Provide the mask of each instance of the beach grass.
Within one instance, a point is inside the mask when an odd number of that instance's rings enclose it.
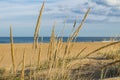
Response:
[[[44,2],[43,2],[37,22],[35,29],[34,36],[34,40],[33,45],[31,44],[14,44],[13,42],[12,27],[10,27],[10,46],[6,47],[8,45],[0,45],[7,49],[5,51],[1,49],[1,50],[6,53],[1,57],[0,62],[1,65],[4,65],[4,67],[11,67],[12,64],[12,69],[6,70],[8,69],[0,69],[0,79],[3,80],[92,80],[105,79],[103,78],[117,77],[120,75],[118,71],[118,74],[115,75],[110,73],[111,69],[113,71],[120,70],[119,66],[120,60],[118,55],[120,51],[119,47],[118,49],[114,51],[113,49],[109,50],[111,46],[115,45],[119,46],[120,41],[107,43],[103,44],[102,42],[92,42],[86,43],[88,42],[79,43],[75,42],[78,35],[90,11],[90,8],[87,10],[81,22],[75,31],[76,23],[77,23],[75,19],[72,30],[70,36],[67,41],[68,42],[63,42],[64,29],[64,25],[62,31],[62,36],[61,38],[57,38],[55,33],[55,29],[56,25],[54,22],[53,28],[51,32],[50,42],[48,43],[40,43],[38,42],[40,25],[42,15],[44,8]],[[5,60],[9,60],[10,59],[12,60],[10,64]],[[3,62],[7,64],[9,64],[7,66],[3,64]],[[10,51],[10,56],[5,54],[8,54]],[[109,53],[105,51],[110,50]],[[114,69],[113,70],[114,67],[118,67]],[[66,23],[67,22],[63,23],[66,24]],[[2,54],[1,51],[0,54]],[[16,51],[14,50],[17,49]]]

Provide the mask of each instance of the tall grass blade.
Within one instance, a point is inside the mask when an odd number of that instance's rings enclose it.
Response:
[[[38,56],[38,62],[37,65],[39,69],[40,63],[41,51],[42,50],[40,46]]]
[[[120,41],[116,42],[114,42],[101,47],[87,54],[84,58],[85,58],[91,55],[91,54],[95,54],[94,53],[103,49],[110,46],[120,43]]]
[[[49,46],[48,49],[48,65],[49,69],[47,73],[47,76],[50,77],[50,80],[51,80],[51,71],[53,66],[53,57],[55,50],[55,35],[54,31],[55,27],[55,23],[52,30]]]
[[[39,14],[36,26],[34,34],[34,40],[33,47],[36,48],[37,48],[38,40],[39,37],[38,37],[40,25],[42,14],[42,13],[44,9],[44,2],[43,2],[41,10],[40,9],[40,14]]]
[[[78,58],[81,54],[87,47],[84,48],[77,54],[75,58]]]
[[[48,56],[49,62],[52,58],[52,55],[54,52],[55,38],[55,34],[54,32],[55,26],[55,24],[54,24],[51,35],[50,41],[48,49]]]
[[[109,63],[106,65],[102,66],[102,69],[115,64],[118,63],[120,63],[120,60],[115,60],[117,61],[114,61],[110,63]]]
[[[66,17],[64,21],[64,25],[62,31],[61,30],[62,34],[61,39],[63,38],[64,34],[64,30],[66,26],[66,22],[68,17]]]
[[[12,33],[12,27],[10,27],[10,38],[11,50],[11,56],[12,60],[13,72],[15,75],[16,71],[15,61],[14,52],[14,46]]]
[[[25,76],[24,78],[25,75],[24,73],[25,67],[25,50],[24,50],[22,63],[22,71],[21,76],[21,80],[25,80]]]
[[[3,55],[0,60],[0,65],[2,61],[3,61],[4,57]]]
[[[72,35],[72,36],[67,40],[71,42],[71,41],[77,37],[80,30],[84,23],[86,18],[87,18],[89,11],[90,13],[90,8],[89,8],[86,13],[80,25],[79,26]]]
[[[73,31],[75,27],[76,26],[77,20],[75,20],[73,26]]]

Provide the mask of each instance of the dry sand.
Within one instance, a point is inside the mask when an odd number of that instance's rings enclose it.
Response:
[[[17,66],[19,65],[22,59],[22,55],[23,55],[25,49],[25,58],[26,56],[25,61],[26,66],[30,64],[30,60],[34,66],[37,62],[37,58],[38,54],[34,53],[34,50],[32,48],[32,44],[14,44],[15,58],[15,62]],[[86,55],[90,52],[104,45],[109,44],[110,43],[100,42],[83,42],[79,43],[73,43],[73,49],[72,47],[70,56],[76,56],[78,52],[79,54],[80,50],[86,47],[85,51],[81,54],[81,56],[85,56]],[[10,68],[12,67],[11,60],[10,44],[0,44],[0,68]],[[41,48],[42,46],[41,58],[41,62],[44,60],[46,60],[47,56],[48,47],[48,43],[42,43]],[[60,55],[62,55],[63,52],[65,48],[65,44],[66,44],[65,42],[62,48],[63,49]],[[94,54],[93,57],[95,57],[98,55]]]

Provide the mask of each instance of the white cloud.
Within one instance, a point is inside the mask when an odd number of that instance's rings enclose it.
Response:
[[[106,4],[111,5],[109,6],[113,6],[120,7],[120,0],[105,0]]]
[[[105,23],[104,19],[105,20],[111,21],[109,20],[111,16],[114,17],[114,19],[116,22],[115,18],[118,18],[116,19],[120,18],[119,13],[120,15],[120,9],[119,9],[113,6],[120,6],[120,0],[75,0],[77,1],[69,0],[63,0],[55,1],[57,0],[52,0],[48,2],[47,1],[49,0],[46,0],[45,6],[45,10],[43,15],[44,21],[44,22],[50,19],[53,23],[55,20],[59,22],[65,21],[64,20],[67,15],[70,19],[75,19],[77,15],[78,16],[83,16],[85,12],[86,12],[89,7],[91,7],[91,11],[89,17],[88,15],[89,20],[94,21],[102,21],[102,19]],[[0,1],[0,12],[1,12],[0,16],[0,20],[5,19],[3,20],[10,18],[12,21],[12,18],[17,20],[18,19],[23,17],[23,18],[27,16],[33,16],[37,17],[39,13],[40,7],[41,9],[42,1],[44,0],[35,0],[37,1],[32,0],[23,0],[25,1],[19,0],[8,0],[6,1]],[[106,3],[108,5],[110,6],[105,6]],[[36,19],[33,19],[30,21],[34,20]],[[31,3],[33,2],[34,2],[35,3]],[[102,4],[103,2],[104,4]],[[13,2],[10,2],[11,1]],[[21,4],[22,3],[24,4]]]

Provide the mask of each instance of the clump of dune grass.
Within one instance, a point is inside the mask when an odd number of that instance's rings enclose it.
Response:
[[[103,46],[96,49],[91,52],[90,52],[85,56],[83,57],[86,58],[91,55],[94,54],[94,53],[99,51],[105,48],[115,45],[120,43],[120,41],[116,41],[118,42],[113,42]]]
[[[103,52],[99,52],[98,55],[103,55],[106,59],[110,59],[117,60],[120,58],[120,50],[115,50],[117,51],[109,50],[111,51]]]
[[[107,51],[101,51],[97,54],[99,55],[102,55],[103,56],[107,59],[109,59],[118,60],[120,57],[120,48],[119,44],[111,46],[107,49],[105,50]]]
[[[68,79],[68,73],[69,71],[67,71],[67,67],[66,66],[68,65],[66,64],[66,58],[68,58],[69,54],[70,54],[70,51],[72,47],[72,44],[71,41],[73,41],[73,39],[75,39],[76,38],[79,32],[81,27],[81,28],[90,10],[89,8],[88,11],[86,13],[80,25],[79,26],[75,31],[68,40],[65,47],[65,51],[64,51],[63,57],[62,57],[62,69],[61,69],[62,73],[61,74],[62,75],[62,78],[61,79],[65,80]],[[76,21],[75,21],[73,26],[75,26],[76,25]],[[66,71],[67,71],[67,72]]]
[[[118,60],[116,60],[105,65],[101,67],[101,80],[105,78],[116,77],[120,76],[120,59]]]
[[[114,61],[103,66],[102,65],[102,69],[103,69],[110,66],[115,64],[120,63],[120,60],[116,60]]]

